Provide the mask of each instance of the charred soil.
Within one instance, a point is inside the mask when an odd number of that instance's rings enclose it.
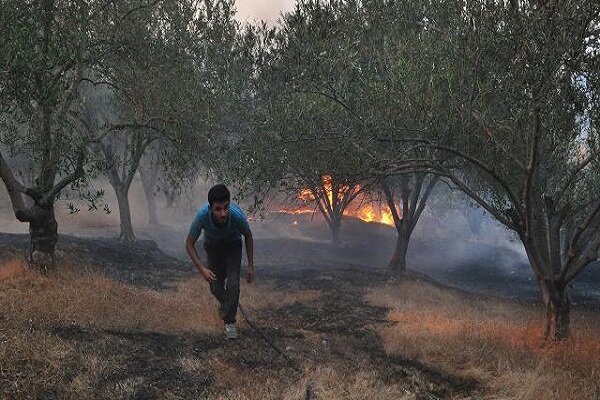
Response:
[[[11,346],[11,326],[50,338],[68,349],[55,362],[41,353],[20,356],[19,364],[3,365],[0,371],[0,397],[52,399],[73,398],[119,398],[142,399],[161,398],[333,398],[347,398],[352,391],[360,398],[377,398],[376,390],[404,395],[406,399],[467,398],[477,391],[477,382],[451,375],[413,360],[386,353],[376,329],[395,323],[386,319],[389,309],[370,304],[363,295],[371,288],[389,282],[382,269],[339,263],[335,266],[327,263],[312,262],[309,264],[261,264],[253,298],[246,295],[251,287],[243,285],[241,302],[252,326],[239,315],[241,338],[235,341],[226,341],[218,331],[201,329],[167,332],[134,325],[124,328],[48,319],[38,322],[12,321],[2,333],[2,346]],[[182,281],[198,278],[189,264],[163,254],[153,242],[145,241],[128,244],[109,239],[83,239],[62,235],[59,243],[60,257],[74,265],[85,265],[88,273],[102,274],[125,285],[168,294]],[[27,236],[0,234],[0,261],[26,254],[28,243]],[[283,299],[302,291],[316,294],[297,301],[290,299],[266,306],[258,304],[274,296]],[[6,299],[19,283],[0,281],[0,291]],[[7,320],[15,320],[5,309],[0,316]],[[48,369],[47,363],[54,363],[54,369],[41,373],[41,369]]]

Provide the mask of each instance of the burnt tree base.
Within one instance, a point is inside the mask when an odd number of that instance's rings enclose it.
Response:
[[[547,341],[561,341],[569,338],[570,334],[570,316],[571,302],[567,295],[562,295],[562,299],[559,303],[549,302],[546,306],[546,323],[545,334],[544,336]]]
[[[124,189],[122,191],[116,190],[117,200],[119,209],[120,227],[120,233],[119,240],[126,242],[132,242],[136,240],[132,224],[131,212],[130,207],[128,196],[128,191]]]
[[[42,208],[35,206],[35,218],[30,221],[30,246],[29,261],[31,265],[42,270],[47,270],[54,266],[55,260],[54,256],[55,252],[56,244],[58,240],[57,223],[55,217],[53,206]]]
[[[392,274],[399,275],[405,275],[407,265],[406,261],[409,239],[405,236],[400,234],[397,239],[396,246],[393,254],[389,262],[388,267]]]

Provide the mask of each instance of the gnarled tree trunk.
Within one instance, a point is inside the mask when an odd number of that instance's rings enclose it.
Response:
[[[439,178],[431,175],[429,182],[425,185],[427,174],[412,174],[397,179],[398,192],[402,207],[398,209],[395,202],[394,192],[391,186],[390,180],[383,180],[380,184],[394,221],[398,236],[397,237],[396,246],[388,265],[392,273],[401,275],[406,273],[407,264],[406,260],[408,248],[413,231],[425,207],[427,201],[433,189]]]
[[[119,209],[120,223],[120,240],[125,241],[135,241],[135,236],[133,228],[129,201],[128,196],[128,190],[122,187],[120,188],[115,187],[115,191],[117,199]]]
[[[47,269],[54,264],[54,257],[56,245],[58,238],[57,222],[55,218],[54,203],[42,206],[34,204],[31,208],[31,218],[29,222],[30,240],[30,248],[29,259],[32,264],[43,269]]]
[[[395,249],[389,262],[388,266],[394,273],[401,274],[406,274],[406,259],[408,247],[410,239],[410,234],[398,232]]]
[[[159,168],[158,157],[151,153],[148,157],[144,158],[140,164],[140,174],[145,195],[148,212],[148,221],[150,225],[158,225],[156,198],[156,190]]]
[[[120,240],[127,241],[135,241],[128,194],[136,172],[139,166],[141,158],[150,141],[144,141],[142,136],[137,135],[132,139],[136,139],[136,145],[131,147],[128,137],[120,141],[116,137],[111,140],[107,140],[101,144],[101,148],[108,162],[108,167],[107,172],[109,181],[115,192],[117,199],[119,209],[120,225]],[[117,150],[122,152],[121,157],[117,157]],[[130,157],[126,156],[130,153]]]
[[[546,314],[545,339],[554,341],[563,340],[569,337],[570,333],[570,321],[571,299],[570,300],[568,285],[564,289],[554,289],[554,294],[544,299]],[[539,282],[543,294],[547,290],[548,290],[546,281]]]
[[[73,172],[63,177],[58,183],[54,183],[56,176],[55,165],[46,164],[42,174],[35,180],[36,187],[26,187],[16,179],[13,171],[0,152],[0,178],[4,183],[8,193],[15,216],[19,221],[29,223],[30,229],[30,251],[29,260],[33,265],[45,269],[54,266],[54,257],[56,245],[58,240],[57,223],[54,208],[56,196],[66,187],[82,177],[84,173],[83,167],[86,153],[82,152],[78,155],[77,163]],[[27,197],[31,201],[26,201]]]
[[[540,289],[542,299],[545,309],[545,320],[544,339],[551,341],[559,341],[568,338],[570,334],[570,319],[571,303],[568,279],[563,279],[561,273],[562,268],[559,255],[552,263],[551,257],[542,257],[538,249],[541,248],[541,244],[533,245],[535,238],[540,240],[539,236],[528,235],[522,234],[521,236],[530,264],[535,275]],[[550,240],[545,242],[547,248],[552,249],[560,245],[558,237],[554,241]],[[545,231],[544,227],[538,226],[538,234]],[[553,235],[545,235],[546,240],[547,239]],[[552,228],[547,231],[552,233]]]
[[[341,217],[339,216],[334,216],[331,221],[328,221],[328,225],[329,225],[332,237],[332,243],[337,245],[341,243],[340,233],[341,227]]]
[[[318,180],[305,178],[304,181],[309,189],[319,209],[327,223],[331,231],[332,239],[332,243],[337,245],[341,243],[340,233],[343,215],[348,206],[364,188],[351,181],[350,182],[344,181],[332,175],[323,175],[318,178]]]

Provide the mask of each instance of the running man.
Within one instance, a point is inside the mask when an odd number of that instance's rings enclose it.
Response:
[[[252,283],[255,272],[253,261],[253,238],[246,216],[239,206],[230,202],[230,192],[224,184],[217,184],[208,191],[208,203],[199,209],[191,226],[186,242],[186,249],[193,263],[200,273],[209,284],[211,292],[219,302],[219,315],[224,321],[225,335],[227,339],[236,339],[238,335],[236,325],[236,316],[239,302],[240,290],[240,272],[242,253],[242,235],[244,236],[248,261],[247,282]],[[207,266],[202,262],[196,250],[195,244],[204,229],[205,234],[204,239],[204,246],[207,256]]]

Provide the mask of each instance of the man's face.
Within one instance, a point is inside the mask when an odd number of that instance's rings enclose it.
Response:
[[[222,202],[214,202],[210,208],[214,219],[218,224],[225,224],[229,216],[229,201]]]

